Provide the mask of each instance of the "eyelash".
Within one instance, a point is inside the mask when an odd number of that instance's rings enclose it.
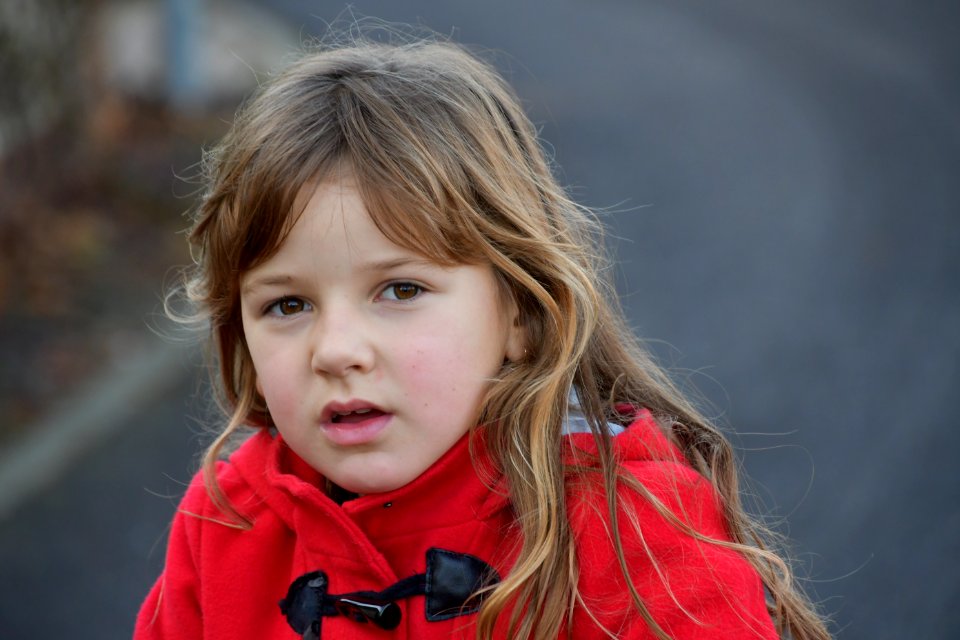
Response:
[[[408,303],[420,297],[425,290],[423,286],[412,282],[402,281],[387,284],[377,296],[378,300],[384,299],[391,302]],[[264,310],[264,315],[269,315],[277,317],[288,317],[311,310],[313,306],[300,298],[293,296],[285,296],[270,303]],[[409,288],[414,291],[411,297],[403,298],[397,295],[399,288]],[[283,304],[294,303],[299,305],[298,309],[289,313],[282,312]],[[386,292],[394,290],[394,297],[386,297]]]

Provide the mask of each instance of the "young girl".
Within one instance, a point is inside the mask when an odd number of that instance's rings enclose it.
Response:
[[[191,230],[197,261],[186,290],[211,325],[228,425],[211,447],[173,522],[165,570],[140,610],[135,638],[231,639],[364,638],[828,638],[823,623],[794,585],[787,565],[764,545],[764,531],[740,506],[736,465],[729,443],[684,399],[629,332],[603,277],[596,223],[558,187],[531,125],[511,91],[491,68],[452,44],[430,42],[396,45],[359,42],[305,56],[259,92],[210,159],[208,188]],[[226,462],[220,459],[229,440],[251,433]]]

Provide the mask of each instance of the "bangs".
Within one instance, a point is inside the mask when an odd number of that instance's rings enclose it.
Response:
[[[232,199],[234,242],[243,247],[234,266],[243,273],[274,254],[301,214],[310,193],[321,181],[351,176],[372,220],[384,235],[397,244],[445,265],[482,261],[490,249],[484,237],[496,209],[482,196],[496,180],[483,150],[484,142],[475,132],[500,127],[476,104],[437,80],[429,91],[424,82],[411,82],[403,73],[368,68],[351,72],[318,74],[316,69],[295,68],[283,86],[287,105],[284,114],[273,111],[247,121],[243,135],[259,138],[259,143],[239,168]]]
[[[356,189],[372,222],[390,241],[444,266],[481,263],[488,259],[485,240],[470,220],[484,215],[474,203],[466,202],[463,197],[436,198],[418,188],[415,177],[396,172],[396,166],[385,166],[379,161],[383,156],[371,155],[371,149],[345,149],[338,157],[312,157],[297,165],[297,171],[277,171],[279,165],[273,164],[269,173],[279,173],[272,182],[264,175],[251,171],[249,191],[255,194],[255,199],[238,196],[236,206],[247,211],[246,222],[236,229],[242,250],[238,256],[237,271],[244,274],[276,253],[302,214],[315,190],[323,183],[346,181]]]
[[[369,214],[380,231],[397,244],[445,265],[481,261],[488,252],[483,221],[490,209],[482,200],[480,183],[488,181],[477,159],[478,145],[471,132],[476,126],[482,127],[472,106],[452,97],[439,80],[428,91],[424,83],[412,82],[401,74],[385,72],[341,79],[333,115],[338,125],[340,155],[337,170],[351,174]]]
[[[465,220],[479,214],[474,208],[453,198],[447,198],[441,202],[420,190],[409,176],[401,175],[384,176],[380,171],[371,176],[371,162],[344,162],[344,168],[352,178],[369,215],[378,229],[395,244],[419,254],[443,266],[484,263],[487,253],[484,240]]]

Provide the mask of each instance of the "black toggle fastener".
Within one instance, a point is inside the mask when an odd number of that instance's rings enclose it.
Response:
[[[322,634],[322,622],[324,617],[341,616],[358,623],[371,623],[385,631],[398,628],[402,618],[402,611],[396,600],[425,595],[424,612],[427,621],[434,622],[474,613],[479,609],[483,589],[500,581],[499,574],[483,560],[470,555],[431,547],[426,553],[426,572],[407,577],[380,591],[363,591],[341,594],[328,594],[329,580],[324,571],[314,571],[298,577],[290,586],[286,596],[278,605],[292,628],[305,640],[318,640]]]
[[[397,627],[401,620],[401,609],[395,602],[375,600],[358,596],[340,596],[334,600],[334,605],[340,615],[347,617],[357,622],[371,622],[382,629],[391,630]]]

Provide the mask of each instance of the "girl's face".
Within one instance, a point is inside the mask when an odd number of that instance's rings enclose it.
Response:
[[[376,227],[350,181],[321,183],[277,253],[241,277],[242,326],[257,375],[257,386],[281,435],[294,452],[335,484],[359,494],[386,492],[408,484],[440,458],[476,421],[482,396],[506,359],[518,360],[524,348],[514,306],[499,291],[492,267],[464,265],[446,268],[394,243]]]

